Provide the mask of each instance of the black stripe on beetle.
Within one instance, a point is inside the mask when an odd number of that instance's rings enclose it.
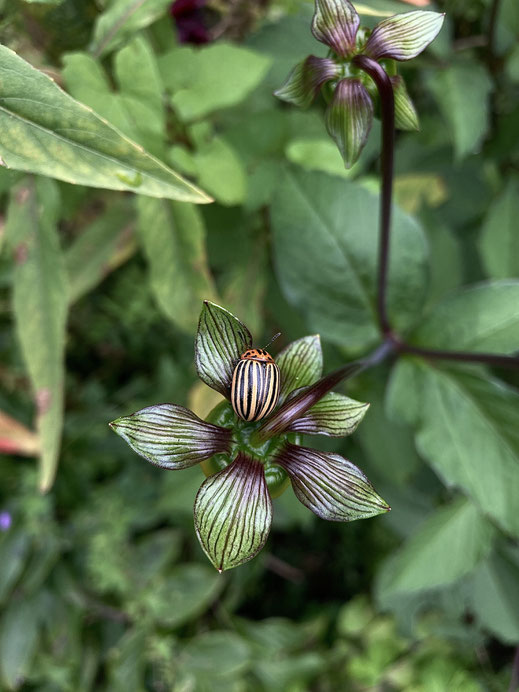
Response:
[[[278,402],[280,389],[280,370],[271,355],[264,349],[248,349],[242,355],[234,370],[231,389],[231,403],[236,414],[241,418],[248,421],[260,420],[270,414]]]

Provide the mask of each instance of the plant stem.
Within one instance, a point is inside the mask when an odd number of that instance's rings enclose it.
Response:
[[[358,55],[352,61],[372,78],[376,85],[380,96],[382,122],[381,183],[380,232],[377,285],[377,311],[380,330],[384,336],[390,335],[392,331],[387,312],[387,285],[389,261],[392,199],[394,152],[394,138],[395,124],[393,88],[389,77],[383,67],[374,60],[364,55]]]
[[[499,10],[500,0],[493,0],[490,12],[489,24],[488,29],[488,39],[487,48],[491,63],[495,60],[495,43],[496,27]]]
[[[396,352],[422,356],[422,357],[435,360],[447,360],[461,362],[485,364],[491,366],[510,368],[519,368],[519,357],[487,353],[455,351],[423,348],[411,345],[401,341],[394,334],[390,338],[394,346]]]

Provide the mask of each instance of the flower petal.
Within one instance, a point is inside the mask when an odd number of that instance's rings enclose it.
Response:
[[[363,418],[369,407],[369,403],[362,403],[341,394],[333,392],[329,392],[313,406],[301,417],[295,420],[289,427],[289,431],[311,434],[321,434],[333,437],[342,437],[352,434]]]
[[[390,78],[393,87],[395,107],[395,123],[396,127],[402,130],[419,130],[419,122],[417,113],[413,103],[408,94],[403,78],[399,76],[395,76]]]
[[[390,508],[375,491],[363,472],[350,462],[339,455],[327,452],[322,452],[289,444],[274,461],[285,469],[290,477],[294,491],[298,499],[318,516],[329,521],[348,521],[365,518],[389,511]]]
[[[357,160],[365,144],[371,128],[373,117],[373,105],[368,92],[360,80],[347,78],[339,82],[336,88],[332,99],[325,113],[326,126],[329,134],[335,141],[343,157],[346,168],[350,168]]]
[[[402,61],[412,59],[421,53],[434,39],[441,29],[445,14],[426,11],[414,11],[393,16],[380,22],[374,29],[367,42],[364,53],[375,60],[382,58],[390,58]]]
[[[212,563],[220,572],[237,566],[253,558],[265,544],[269,533],[272,520],[272,504],[266,483],[263,464],[240,453],[233,463],[217,474],[208,478],[202,485],[195,499],[194,516],[197,535],[204,551]]]
[[[322,376],[323,359],[320,339],[319,335],[307,336],[290,343],[275,357],[281,374],[281,386],[279,402],[283,402],[289,393],[296,389],[310,385],[317,381]]]
[[[347,57],[354,52],[357,31],[360,21],[359,16],[351,3],[347,0],[315,0],[315,11],[312,22],[312,32],[315,38],[329,46],[338,56]]]
[[[252,337],[246,326],[232,314],[223,308],[209,301],[205,301],[200,317],[195,345],[195,362],[199,378],[208,385],[229,399],[233,372],[236,364],[243,352],[252,346]]]
[[[134,451],[155,465],[172,470],[184,469],[196,464],[216,453],[228,451],[231,434],[230,430],[203,421],[188,409],[174,404],[161,404],[142,409],[131,415],[119,418],[110,424],[111,428],[124,439]]]
[[[323,377],[312,385],[301,389],[300,393],[294,393],[293,398],[289,398],[258,430],[259,435],[264,438],[268,438],[286,431],[295,420],[299,418],[340,382],[345,379],[352,376],[364,368],[364,361],[357,361],[343,367]]]
[[[279,89],[274,92],[275,96],[282,100],[293,104],[302,108],[306,108],[312,103],[320,88],[324,83],[336,77],[340,74],[340,67],[332,60],[328,58],[321,58],[313,56],[309,56],[303,61],[297,64],[290,74],[285,82]]]

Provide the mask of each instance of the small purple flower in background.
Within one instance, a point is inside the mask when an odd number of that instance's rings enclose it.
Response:
[[[311,29],[315,38],[329,47],[328,57],[310,56],[295,66],[285,83],[274,93],[278,98],[303,108],[307,108],[323,87],[329,103],[326,113],[326,128],[341,152],[346,168],[350,168],[357,160],[367,140],[373,120],[373,107],[372,98],[375,93],[373,81],[355,62],[356,56],[363,56],[380,63],[390,77],[394,92],[396,127],[405,130],[418,129],[418,117],[401,76],[397,75],[395,61],[407,61],[419,55],[439,33],[444,19],[444,14],[426,11],[414,11],[392,16],[382,21],[371,31],[360,26],[360,18],[353,5],[347,0],[315,0],[315,10]]]
[[[342,437],[352,433],[365,415],[368,405],[331,391],[343,378],[349,366],[322,378],[322,353],[319,336],[304,337],[286,346],[276,357],[281,379],[278,407],[270,414],[259,420],[244,420],[236,415],[231,404],[233,373],[242,356],[252,347],[252,337],[246,326],[225,309],[206,301],[200,317],[195,349],[195,361],[199,378],[225,397],[204,421],[183,406],[168,404],[150,406],[109,424],[136,452],[155,465],[172,470],[184,469],[200,463],[207,477],[195,499],[194,516],[196,532],[204,552],[219,571],[235,567],[253,558],[264,547],[272,521],[272,498],[280,495],[291,482],[296,498],[322,519],[345,522],[377,515],[391,509],[375,491],[361,470],[338,454],[319,451],[300,446],[300,434]],[[260,389],[259,374],[250,374],[254,382],[249,391],[247,407]]]
[[[7,511],[3,511],[1,512],[0,513],[0,531],[5,532],[9,530],[12,524],[12,518],[11,514]]]
[[[170,10],[171,14],[175,21],[178,33],[178,39],[180,43],[204,44],[211,41],[211,36],[205,24],[206,19],[204,11],[206,0],[175,0],[172,5]]]

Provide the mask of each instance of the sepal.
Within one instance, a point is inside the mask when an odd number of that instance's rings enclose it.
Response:
[[[210,457],[214,454],[228,451],[232,431],[203,421],[187,408],[172,404],[161,404],[142,409],[131,415],[119,418],[111,423],[110,427],[127,442],[132,449],[153,464],[171,470],[178,470],[190,467]]]
[[[306,108],[310,106],[322,85],[335,78],[340,74],[340,68],[334,61],[328,58],[322,58],[310,56],[303,61],[297,64],[290,74],[285,82],[274,94],[279,99],[293,104],[302,108]]]
[[[283,402],[292,391],[315,383],[322,376],[323,360],[321,344],[319,334],[300,338],[286,346],[276,357],[276,361],[280,370],[281,378],[281,385],[279,403]]]
[[[366,55],[376,60],[383,58],[390,58],[401,61],[412,59],[421,53],[434,39],[441,29],[445,14],[427,11],[414,11],[409,13],[398,14],[381,21],[375,28],[371,34],[364,49]]]
[[[294,421],[289,427],[289,431],[307,434],[321,434],[333,437],[341,437],[349,435],[354,432],[369,408],[369,404],[360,402],[336,392],[329,392],[313,406],[302,416]]]
[[[371,128],[373,117],[373,105],[368,92],[360,80],[348,78],[340,81],[337,86],[332,99],[326,111],[325,117],[326,127],[330,135],[335,141],[341,153],[346,168],[350,168],[358,159],[365,144]]]
[[[321,518],[332,521],[350,521],[370,517],[389,511],[390,507],[376,492],[367,478],[358,467],[339,455],[288,444],[274,461],[285,469],[290,477],[294,492],[299,501]]]
[[[343,58],[350,56],[355,52],[356,36],[360,21],[359,16],[351,3],[347,0],[315,0],[315,11],[312,22],[312,32],[315,38],[328,46],[339,56]]]
[[[234,368],[242,353],[252,346],[252,337],[248,329],[239,319],[223,308],[209,301],[205,301],[200,317],[195,344],[195,363],[198,375],[207,385],[229,398]]]
[[[263,464],[241,453],[230,465],[220,472],[206,479],[199,490],[195,500],[194,513],[195,529],[202,548],[211,562],[220,572],[238,566],[252,559],[262,548],[267,540],[272,520],[272,503],[267,487]]]
[[[403,78],[399,76],[390,77],[393,87],[395,110],[395,125],[398,129],[405,130],[419,130],[419,121],[417,112],[411,99],[408,94]]]

